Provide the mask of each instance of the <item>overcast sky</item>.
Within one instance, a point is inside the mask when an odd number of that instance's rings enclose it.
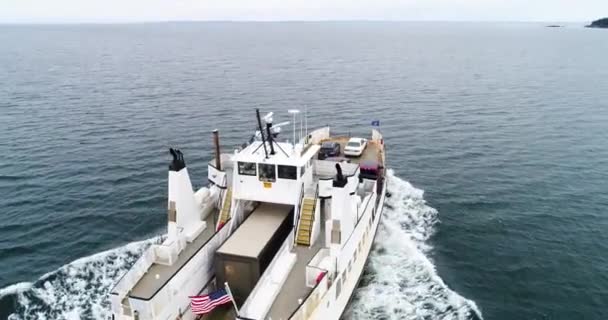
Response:
[[[0,0],[0,22],[9,23],[22,22],[99,22],[159,21],[176,20],[356,20],[360,19],[373,20],[416,20],[513,21],[587,21],[608,15],[608,0]]]

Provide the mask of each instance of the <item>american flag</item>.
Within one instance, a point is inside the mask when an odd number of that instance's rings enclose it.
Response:
[[[211,312],[215,307],[231,302],[231,298],[225,289],[221,289],[207,295],[199,296],[191,296],[191,308],[193,313],[197,315],[205,314]]]

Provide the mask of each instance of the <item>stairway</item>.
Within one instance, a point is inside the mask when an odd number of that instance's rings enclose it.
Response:
[[[315,203],[316,200],[313,198],[304,198],[302,203],[300,215],[300,220],[298,228],[296,241],[297,245],[306,246],[310,246],[310,242],[313,223],[314,219]]]
[[[222,208],[220,214],[220,218],[218,222],[218,231],[230,218],[231,205],[232,195],[232,189],[229,187],[226,192],[224,199]]]

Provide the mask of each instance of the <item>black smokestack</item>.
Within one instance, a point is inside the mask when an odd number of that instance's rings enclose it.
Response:
[[[186,167],[185,161],[183,157],[183,155],[181,151],[177,149],[170,148],[170,154],[172,155],[173,159],[169,166],[169,170],[177,172]]]

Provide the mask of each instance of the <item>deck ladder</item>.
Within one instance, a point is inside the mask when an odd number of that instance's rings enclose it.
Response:
[[[229,187],[226,192],[223,203],[218,224],[218,229],[222,226],[230,219],[230,215],[232,198],[232,189]]]
[[[301,212],[296,241],[298,245],[305,246],[310,246],[311,234],[313,226],[314,218],[315,205],[316,199],[314,198],[304,197],[300,211]]]

